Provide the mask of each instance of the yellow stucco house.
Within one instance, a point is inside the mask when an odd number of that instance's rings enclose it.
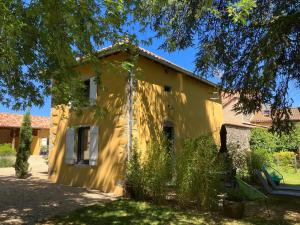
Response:
[[[138,65],[141,69],[141,74],[133,81],[129,73],[112,70],[103,68],[102,81],[105,90],[98,88],[94,80],[90,65],[86,64],[79,67],[80,72],[86,85],[90,100],[96,104],[92,107],[104,107],[107,111],[106,116],[100,118],[95,116],[95,112],[87,107],[81,115],[75,114],[70,107],[54,105],[51,110],[50,147],[49,166],[49,177],[51,181],[69,185],[80,186],[99,189],[105,192],[113,192],[117,194],[122,194],[124,181],[125,163],[133,139],[137,141],[139,146],[143,149],[151,139],[163,132],[172,138],[176,151],[179,151],[185,137],[196,137],[202,134],[212,134],[219,144],[219,134],[222,123],[222,108],[221,99],[216,98],[217,87],[212,83],[196,76],[190,72],[142,48],[138,48]],[[109,46],[100,52],[99,61],[125,60],[127,53]]]

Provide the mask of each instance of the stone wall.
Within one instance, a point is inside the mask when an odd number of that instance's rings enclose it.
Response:
[[[250,151],[250,141],[251,129],[246,127],[235,126],[231,125],[226,125],[227,138],[226,142],[227,146],[231,144],[237,145],[241,146],[238,148]]]
[[[237,173],[242,176],[246,174],[243,173],[247,171],[247,158],[249,157],[250,151],[250,141],[251,129],[247,127],[236,126],[230,125],[226,125],[226,131],[227,135],[226,142],[227,150],[232,160],[233,166],[236,170]]]

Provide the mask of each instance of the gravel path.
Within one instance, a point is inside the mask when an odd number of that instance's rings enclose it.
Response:
[[[102,193],[96,190],[90,190],[83,188],[54,184],[47,180],[47,166],[44,160],[38,156],[31,156],[30,161],[29,159],[32,176],[26,179],[16,179],[14,168],[0,168],[0,224],[36,224],[45,219],[58,215],[65,214],[78,208],[85,206],[94,204],[98,202],[103,202],[115,200],[116,198],[108,194]]]

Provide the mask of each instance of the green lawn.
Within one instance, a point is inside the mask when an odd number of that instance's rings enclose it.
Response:
[[[247,213],[245,218],[241,220],[236,220],[225,218],[221,212],[194,212],[190,210],[185,211],[164,206],[157,206],[152,204],[125,199],[121,199],[115,202],[99,204],[80,209],[66,216],[57,217],[47,222],[47,224],[65,224],[80,225],[123,224],[138,224],[142,225],[149,224],[174,224],[179,225],[187,224],[191,225],[196,224],[230,224],[234,225],[267,224],[273,225],[280,224],[296,224],[300,219],[300,212],[297,210],[300,209],[300,201],[294,200],[288,201],[284,199],[269,200],[270,210],[270,217],[268,214],[265,205],[262,203],[249,203],[246,208]]]
[[[288,169],[284,169],[279,167],[275,168],[282,174],[284,178],[284,182],[287,184],[295,184],[300,185],[300,169],[296,170],[298,171],[296,173],[295,170],[290,168]]]

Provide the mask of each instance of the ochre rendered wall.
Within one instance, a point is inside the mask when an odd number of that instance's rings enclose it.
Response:
[[[36,136],[32,136],[32,140],[31,149],[32,155],[38,155],[40,154],[41,144],[41,139],[44,138],[49,138],[50,130],[48,129],[39,129],[41,130],[37,130],[37,134]]]
[[[80,115],[70,111],[69,107],[64,107],[64,110],[58,107],[53,107],[51,113],[52,127],[50,133],[50,146],[53,145],[50,151],[49,166],[49,176],[52,181],[75,186],[81,186],[99,189],[105,192],[114,192],[117,194],[123,191],[118,184],[119,180],[123,178],[123,169],[127,138],[126,132],[127,122],[126,111],[127,98],[125,94],[127,81],[127,75],[125,72],[121,73],[115,70],[103,71],[101,79],[105,90],[98,90],[98,97],[96,106],[99,108],[101,107],[107,110],[106,116],[102,117],[97,116],[92,108],[88,108]],[[66,128],[79,125],[99,126],[99,150],[97,166],[81,165],[67,165],[64,161],[66,134]],[[83,75],[87,78],[94,75],[91,70],[89,66],[83,66],[80,70]],[[107,59],[118,59],[114,56]]]
[[[196,137],[202,134],[213,135],[216,144],[220,144],[219,133],[223,118],[222,113],[222,106],[219,100],[211,100],[213,93],[216,89],[212,86],[199,81],[193,78],[175,71],[145,58],[141,58],[139,65],[143,70],[136,87],[134,113],[135,120],[134,133],[135,140],[138,140],[138,145],[145,147],[146,143],[149,143],[150,139],[162,134],[163,125],[166,122],[172,123],[175,131],[175,144],[176,150],[180,149],[185,138],[190,137]],[[172,92],[164,92],[164,85],[171,86]]]
[[[128,133],[127,97],[126,93],[127,81],[127,73],[105,70],[102,74],[102,81],[106,91],[98,91],[97,106],[106,108],[108,113],[104,118],[95,117],[93,110],[88,109],[79,116],[71,112],[69,108],[54,106],[51,112],[52,127],[50,133],[49,177],[52,181],[65,184],[99,189],[106,192],[122,193],[122,189],[119,185],[124,178],[124,166]],[[138,81],[136,85],[134,99],[134,117],[133,136],[137,139],[142,149],[150,139],[161,133],[164,121],[169,121],[174,123],[176,148],[180,149],[184,137],[195,137],[201,134],[212,134],[217,144],[219,143],[219,132],[222,121],[222,107],[219,100],[211,101],[212,92],[216,91],[214,87],[182,74],[145,58],[141,57],[138,64],[142,69],[142,74],[137,77]],[[81,165],[66,165],[64,161],[66,132],[66,128],[79,125],[88,125],[99,126],[99,154],[97,166]],[[79,70],[87,77],[94,75],[87,64]],[[164,93],[164,84],[172,87],[172,93]],[[110,56],[104,60],[121,59],[117,56]]]

